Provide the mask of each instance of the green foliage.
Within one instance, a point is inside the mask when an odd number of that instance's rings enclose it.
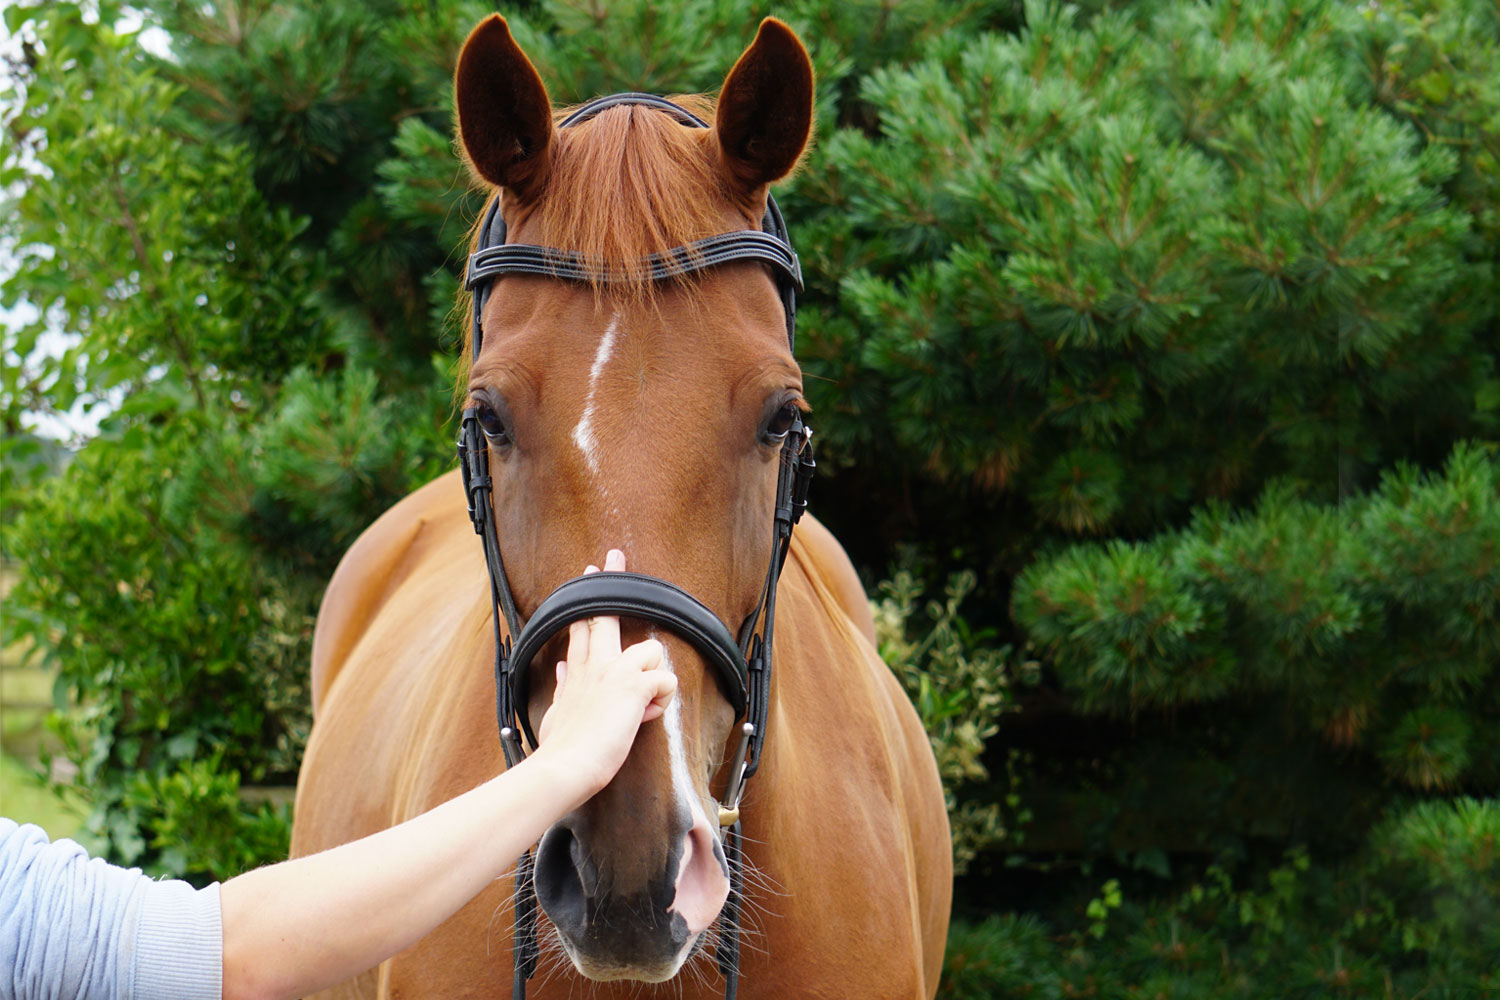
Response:
[[[1495,261],[1495,237],[1500,234],[1500,71],[1500,12],[1492,5],[1454,0],[1404,0],[1360,11],[1360,20],[1348,34],[1358,53],[1361,80],[1367,89],[1369,99],[1422,130],[1428,140],[1453,150],[1459,156],[1460,170],[1449,192],[1470,213],[1485,236],[1488,259]]]
[[[1088,934],[1097,939],[1104,937],[1111,912],[1119,909],[1124,901],[1120,884],[1117,879],[1110,879],[1102,886],[1100,895],[1089,901],[1085,910],[1085,914],[1089,921]]]
[[[36,59],[10,90],[19,99],[5,125],[20,141],[7,149],[3,170],[8,185],[29,179],[7,210],[0,236],[15,249],[14,272],[0,286],[6,304],[25,300],[40,314],[34,321],[6,331],[6,351],[22,363],[4,368],[3,417],[8,430],[20,430],[24,413],[63,413],[78,405],[118,404],[120,414],[158,420],[207,406],[211,397],[258,394],[260,382],[278,380],[301,355],[316,351],[327,329],[310,301],[318,272],[315,257],[296,243],[303,225],[287,211],[267,204],[249,180],[244,149],[191,143],[176,134],[169,119],[180,91],[154,73],[130,38],[86,22],[74,4],[40,7],[32,28],[47,57]],[[48,328],[67,330],[75,341],[60,355],[36,349]],[[40,177],[28,163],[32,156],[48,173]]]
[[[1378,832],[1370,850],[1345,864],[1314,864],[1306,849],[1294,848],[1275,866],[1239,885],[1223,868],[1210,867],[1176,898],[1158,901],[1106,896],[1090,902],[1083,917],[1052,931],[1032,920],[1007,916],[954,926],[939,998],[1067,997],[1085,995],[1131,998],[1387,997],[1414,1000],[1419,997],[1476,995],[1500,987],[1494,956],[1500,948],[1496,903],[1500,881],[1500,804],[1493,799],[1422,803],[1394,813]]]
[[[151,838],[144,846],[159,852],[154,868],[169,873],[198,873],[219,882],[286,856],[291,818],[289,809],[265,803],[254,807],[241,798],[238,772],[224,768],[218,757],[194,761],[179,769],[137,773],[126,789],[122,801],[110,807],[106,826],[120,826],[129,838],[137,827],[149,828]]]
[[[1443,965],[1445,977],[1458,983],[1469,968],[1479,971],[1475,981],[1494,986],[1500,983],[1492,957],[1500,952],[1500,800],[1463,797],[1447,801],[1426,801],[1396,815],[1375,832],[1373,843],[1386,877],[1405,896],[1393,910],[1399,916],[1402,945],[1410,951],[1422,953],[1429,962]]]
[[[941,1000],[1006,1000],[1023,997],[1039,1000],[1058,1000],[1071,995],[1056,982],[1055,967],[1060,961],[1056,947],[1042,924],[1034,918],[1006,914],[975,923],[956,921],[949,933],[942,978],[937,995]]]
[[[936,756],[953,833],[955,869],[962,871],[979,851],[1018,836],[1006,829],[1001,802],[970,794],[959,800],[966,785],[987,783],[991,774],[982,759],[987,741],[998,732],[1001,715],[1011,707],[1010,647],[988,648],[993,633],[988,630],[973,631],[957,609],[976,584],[972,574],[958,574],[947,580],[943,601],[928,601],[918,614],[922,588],[911,573],[903,569],[879,587],[885,596],[872,605],[881,656],[898,676],[916,708]],[[1020,802],[1013,780],[1003,802],[1015,813]],[[1015,821],[1025,823],[1025,812],[1018,812]]]
[[[148,831],[169,822],[169,829],[204,832],[214,823],[186,824],[181,814],[188,806],[148,795],[152,788],[169,789],[180,774],[202,783],[206,759],[238,788],[239,777],[286,780],[295,771],[308,726],[305,674],[312,627],[304,602],[294,611],[271,580],[239,551],[193,523],[172,518],[158,491],[160,468],[173,466],[195,442],[187,440],[140,452],[92,447],[83,450],[62,475],[29,494],[5,541],[25,570],[9,597],[5,641],[31,640],[58,673],[58,707],[78,706],[55,722],[67,753],[80,767],[74,786],[94,808],[85,828],[115,859],[156,870],[203,876],[221,869],[206,846],[179,844],[174,858],[199,860],[206,866],[181,870],[157,852]],[[213,842],[223,844],[254,828],[258,861],[284,853],[286,826],[267,833],[267,819],[218,809],[214,815],[223,822]]]
[[[268,420],[249,433],[254,501],[263,533],[278,529],[285,533],[281,547],[317,557],[315,565],[330,566],[376,515],[419,486],[448,470],[451,446],[445,427],[450,396],[434,386],[425,399],[416,394],[396,398],[382,394],[373,370],[349,369],[336,375],[319,377],[305,369],[295,372],[284,385],[278,407]]]
[[[1330,508],[1299,499],[1286,487],[1270,489],[1251,514],[1208,507],[1186,529],[1144,542],[1073,548],[1030,567],[1016,579],[1013,610],[1084,707],[1114,714],[1273,694],[1311,730],[1338,746],[1367,748],[1380,756],[1390,777],[1416,789],[1452,788],[1467,779],[1494,781],[1493,755],[1479,750],[1478,734],[1496,728],[1495,673],[1500,634],[1500,466],[1489,447],[1457,447],[1441,476],[1399,466],[1372,495]]]
[[[1212,497],[1238,499],[1273,476],[1293,476],[1326,499],[1429,440],[1445,448],[1455,427],[1473,419],[1491,368],[1471,347],[1495,313],[1489,262],[1473,258],[1471,219],[1446,200],[1441,188],[1469,165],[1462,155],[1354,96],[1358,67],[1343,51],[1374,24],[1335,4],[1157,4],[1154,17],[1109,11],[1086,22],[1069,9],[1033,2],[1021,32],[932,45],[927,59],[869,73],[860,94],[879,115],[879,131],[840,129],[822,143],[795,191],[815,205],[807,243],[845,249],[811,256],[816,280],[838,290],[832,301],[816,298],[808,322],[813,393],[836,459],[884,458],[954,481],[1024,496],[1039,527],[1067,535],[1139,530],[1185,514],[1188,504]],[[1337,479],[1327,474],[1332,454],[1346,465]]]
[[[362,134],[346,99],[364,82],[329,83],[300,133],[313,144],[305,160],[279,160],[288,147],[240,144],[265,102],[234,127],[204,107],[233,93],[192,74],[210,63],[248,87],[274,78],[276,99],[296,104],[306,95],[286,73],[247,72],[243,59],[283,60],[296,36],[275,36],[275,19],[240,53],[187,33],[173,36],[182,62],[166,66],[109,26],[120,10],[107,4],[94,17],[74,3],[7,9],[7,24],[28,46],[9,74],[4,172],[14,192],[0,221],[0,242],[14,250],[14,268],[0,288],[4,304],[30,306],[37,318],[6,329],[3,384],[4,554],[19,576],[8,598],[0,642],[29,641],[58,675],[56,727],[92,811],[84,833],[116,861],[206,880],[285,854],[286,812],[240,805],[239,785],[293,780],[309,726],[306,676],[315,603],[337,557],[358,531],[395,499],[446,467],[448,394],[434,386],[430,337],[404,368],[370,345],[378,329],[338,300],[342,268],[368,265],[355,259],[333,266],[295,199],[276,202],[282,182],[302,190],[329,154]],[[79,442],[70,463],[46,462],[25,428],[38,415],[62,415],[80,408],[109,411],[97,436]],[[352,7],[316,22],[354,46]],[[213,10],[176,11],[212,37]],[[413,307],[425,326],[429,302],[419,268]],[[348,366],[348,357],[381,361],[382,368]],[[349,172],[326,181],[347,187]]]

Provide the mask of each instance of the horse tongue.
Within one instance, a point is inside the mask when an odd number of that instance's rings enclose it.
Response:
[[[714,835],[703,815],[696,810],[695,823],[685,836],[680,865],[675,886],[675,897],[668,911],[682,915],[690,936],[700,934],[710,926],[724,905],[731,887],[722,863],[714,851]]]

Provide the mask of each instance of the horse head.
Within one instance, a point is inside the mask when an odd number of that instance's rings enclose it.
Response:
[[[642,264],[648,256],[724,232],[759,228],[771,184],[796,166],[812,122],[813,73],[806,51],[787,26],[770,18],[727,76],[715,106],[698,97],[677,100],[713,124],[697,129],[652,106],[621,104],[559,129],[544,84],[497,14],[472,31],[457,62],[455,92],[461,145],[472,171],[495,189],[509,241],[570,251],[598,267],[585,281],[513,273],[497,278],[482,311],[482,347],[467,372],[467,395],[487,438],[496,530],[517,608],[529,616],[552,590],[617,546],[632,569],[668,580],[699,599],[733,632],[758,606],[773,548],[772,520],[781,445],[804,403],[778,288],[766,264],[743,260],[657,282]],[[662,722],[643,725],[626,762],[609,787],[548,830],[537,851],[537,895],[574,967],[592,979],[666,980],[703,944],[730,891],[714,794],[737,736],[735,709],[695,647],[646,621],[622,620],[626,643],[653,635],[663,641],[680,686]],[[561,659],[559,639],[538,655],[523,711],[537,724],[550,703],[555,677],[540,666]]]

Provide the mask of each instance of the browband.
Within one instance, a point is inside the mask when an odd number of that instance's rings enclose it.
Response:
[[[799,292],[803,287],[799,258],[786,244],[761,231],[741,230],[701,239],[663,253],[652,254],[645,258],[649,279],[655,281],[740,260],[759,260],[771,265]],[[625,275],[607,273],[603,267],[580,254],[531,244],[503,244],[477,251],[471,256],[466,283],[468,290],[505,273],[520,273],[583,282],[601,275],[606,282],[622,280]]]

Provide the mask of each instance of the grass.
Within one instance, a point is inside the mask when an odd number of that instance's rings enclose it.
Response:
[[[0,752],[0,814],[21,823],[32,823],[43,828],[51,839],[73,836],[82,825],[86,812],[75,799],[61,796],[50,788],[37,770],[7,752]]]
[[[41,771],[40,758],[59,749],[44,723],[51,709],[53,680],[52,672],[29,665],[28,650],[17,644],[0,651],[0,814],[21,823],[33,823],[43,828],[52,839],[72,836],[81,826],[87,812],[75,796],[64,796],[51,789]],[[0,579],[0,595],[7,588]]]

